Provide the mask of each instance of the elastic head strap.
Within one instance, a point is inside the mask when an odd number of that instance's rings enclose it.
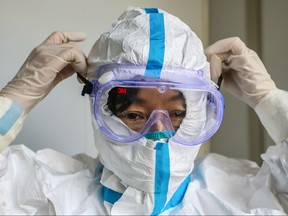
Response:
[[[84,85],[81,95],[84,96],[85,94],[89,94],[90,95],[92,93],[93,89],[93,84],[79,73],[77,73],[77,77],[82,81],[83,81]]]

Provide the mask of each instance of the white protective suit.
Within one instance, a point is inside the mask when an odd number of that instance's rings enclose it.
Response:
[[[288,150],[288,92],[276,89],[265,96],[255,108],[257,114],[273,139],[278,142],[276,146],[270,147],[262,157],[264,161],[261,168],[251,161],[231,159],[217,154],[210,154],[200,160],[195,160],[200,146],[185,147],[176,143],[160,144],[144,138],[138,141],[136,145],[117,145],[102,134],[95,123],[95,135],[100,142],[95,143],[99,151],[99,158],[93,159],[85,155],[69,157],[49,149],[45,149],[35,153],[23,145],[13,146],[4,149],[0,156],[0,214],[61,214],[78,215],[82,214],[97,215],[113,214],[146,215],[150,214],[179,215],[204,215],[208,214],[215,215],[282,215],[288,212],[287,181],[288,168],[287,164]],[[165,31],[165,53],[163,66],[197,69],[204,69],[209,76],[209,65],[206,61],[201,42],[193,32],[181,21],[175,17],[163,11],[152,9],[128,8],[108,32],[103,34],[93,47],[89,56],[90,68],[87,75],[91,79],[99,78],[95,72],[100,66],[111,63],[146,65],[149,58],[149,35],[152,31],[149,20],[162,17]],[[24,117],[20,107],[12,101],[0,96],[0,144],[12,140],[18,133]]]

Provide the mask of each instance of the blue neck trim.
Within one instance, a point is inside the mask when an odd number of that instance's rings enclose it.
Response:
[[[161,212],[161,213],[169,209],[176,206],[182,201],[185,194],[188,186],[191,181],[191,175],[189,175],[181,184],[177,190],[173,195],[169,201],[166,205],[165,207]]]
[[[191,181],[191,174],[184,180],[176,191],[171,198],[166,204],[169,187],[170,173],[170,162],[169,147],[168,143],[162,142],[158,142],[155,148],[156,152],[156,156],[155,179],[155,185],[154,204],[154,208],[151,215],[158,215],[171,208],[176,206],[182,201],[185,194],[188,186]]]
[[[102,190],[104,201],[105,201],[113,205],[116,202],[121,198],[122,194],[122,193],[117,192],[104,186],[103,186]]]
[[[175,193],[174,193],[172,197],[166,205],[160,212],[161,213],[169,209],[170,208],[177,206],[182,200],[184,196],[188,186],[191,181],[191,176],[189,175],[182,183]],[[104,186],[103,185],[102,194],[103,192],[104,201],[105,201],[113,205],[116,202],[121,198],[122,194],[122,193],[117,192]]]

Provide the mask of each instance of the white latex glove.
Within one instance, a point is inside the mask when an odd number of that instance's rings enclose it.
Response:
[[[223,88],[227,90],[248,105],[253,108],[257,105],[264,96],[272,90],[277,89],[275,84],[267,72],[265,67],[256,53],[248,48],[246,46],[238,37],[233,37],[218,41],[207,48],[205,51],[207,58],[210,63],[211,75],[213,81],[216,82],[222,73],[223,79]],[[228,68],[222,69],[222,63]]]
[[[69,42],[75,42],[82,41],[86,38],[85,34],[78,32],[54,32],[41,44],[32,51],[14,78],[4,87],[0,93],[0,95],[11,99],[21,105],[25,113],[26,114],[52,90],[52,88],[62,80],[70,76],[76,72],[78,72],[85,75],[87,70],[86,56],[76,44]]]

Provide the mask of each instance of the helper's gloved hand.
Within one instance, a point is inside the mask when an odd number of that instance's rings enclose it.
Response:
[[[78,72],[85,75],[87,68],[86,57],[79,47],[76,44],[70,43],[84,40],[86,36],[82,33],[72,32],[54,32],[40,45],[32,51],[14,78],[4,87],[0,93],[0,95],[11,99],[21,105],[26,114],[51,91],[54,86],[62,80],[72,75],[73,73]]]
[[[205,53],[210,63],[211,74],[213,82],[217,82],[218,78],[222,73],[223,79],[223,87],[251,107],[254,108],[265,95],[272,90],[277,88],[275,84],[271,78],[262,62],[254,51],[249,49],[238,37],[234,37],[221,40],[208,47],[205,51]],[[222,63],[223,63],[228,67],[222,70]]]

